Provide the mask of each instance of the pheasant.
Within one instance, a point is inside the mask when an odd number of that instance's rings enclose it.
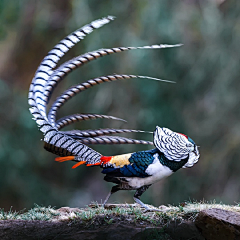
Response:
[[[48,114],[46,109],[53,91],[59,82],[64,79],[69,72],[91,61],[104,56],[129,50],[144,49],[156,49],[177,47],[183,44],[177,44],[173,45],[163,44],[139,47],[118,47],[107,49],[101,49],[83,54],[68,61],[57,67],[59,61],[72,47],[95,29],[99,28],[113,20],[115,17],[109,16],[104,18],[96,20],[86,25],[72,33],[59,42],[47,55],[40,64],[37,70],[30,86],[28,100],[33,118],[44,135],[44,148],[60,157],[55,158],[57,162],[72,161],[78,162],[72,167],[75,168],[83,164],[87,166],[99,166],[103,168],[102,173],[105,174],[104,180],[115,183],[103,204],[104,206],[111,195],[119,190],[136,190],[134,196],[134,200],[147,210],[152,210],[140,200],[140,196],[154,183],[171,174],[181,168],[192,167],[198,160],[200,155],[197,147],[193,140],[186,135],[174,132],[166,128],[157,127],[153,134],[154,138],[154,142],[140,140],[117,136],[113,136],[110,134],[137,132],[144,132],[144,131],[129,129],[115,129],[109,128],[101,129],[79,130],[63,131],[62,128],[74,122],[101,118],[124,121],[123,119],[107,115],[82,113],[70,115],[57,120],[57,113],[60,107],[64,105],[70,98],[83,91],[95,86],[103,83],[134,78],[140,78],[151,79],[166,82],[172,82],[170,81],[144,76],[120,74],[116,74],[94,78],[87,81],[71,87],[62,93],[55,101],[50,108]],[[155,145],[155,149],[113,156],[104,156],[98,152],[89,147],[90,144],[146,144]]]

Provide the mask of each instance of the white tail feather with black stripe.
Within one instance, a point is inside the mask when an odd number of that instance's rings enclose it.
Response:
[[[105,128],[107,129],[83,130],[77,130],[65,131],[63,132],[70,136],[71,136],[76,139],[79,139],[91,137],[104,136],[119,133],[154,133],[152,132],[146,132],[141,130],[125,129],[119,129]]]
[[[59,61],[72,47],[95,29],[101,27],[115,18],[110,16],[94,21],[88,24],[69,35],[57,44],[48,54],[43,60],[38,68],[30,86],[28,101],[31,107],[30,110],[40,130],[44,135],[45,148],[49,151],[61,156],[66,156],[70,155],[77,156],[77,159],[85,161],[89,164],[94,164],[100,161],[101,154],[84,144],[152,144],[152,142],[141,140],[132,139],[116,136],[106,136],[113,133],[134,132],[142,132],[138,130],[124,129],[106,129],[67,131],[58,131],[63,127],[77,121],[100,118],[104,118],[116,120],[123,120],[112,116],[96,114],[76,114],[62,118],[56,121],[56,115],[59,108],[70,98],[80,92],[100,83],[114,81],[119,79],[140,78],[147,78],[156,80],[160,79],[134,75],[110,75],[105,77],[101,77],[89,80],[86,82],[70,88],[61,95],[57,99],[52,106],[47,117],[46,107],[53,91],[57,84],[61,80],[70,72],[74,69],[81,66],[85,63],[89,62],[100,57],[115,53],[136,49],[155,49],[181,46],[181,44],[173,45],[164,44],[140,47],[126,47],[107,49],[102,49],[84,54],[64,63],[60,67],[56,68]]]
[[[159,44],[161,45],[157,45],[138,47],[122,47],[107,49],[101,49],[84,54],[74,58],[64,63],[51,74],[49,78],[48,82],[45,88],[44,98],[43,100],[48,103],[50,97],[52,92],[59,82],[69,73],[73,70],[91,61],[101,57],[116,53],[119,53],[124,51],[140,49],[152,49],[169,48],[182,46],[182,44],[169,45],[167,44]]]
[[[74,114],[62,118],[57,121],[56,122],[56,128],[59,130],[63,128],[64,127],[76,122],[87,120],[92,120],[101,118],[102,119],[106,119],[117,120],[121,121],[126,122],[126,120],[112,116],[107,115],[93,114]]]
[[[78,141],[88,145],[95,144],[138,144],[153,145],[153,143],[149,141],[141,140],[132,139],[123,137],[115,136],[99,136],[101,137],[96,137],[79,139]]]
[[[48,115],[48,119],[50,123],[54,126],[54,125],[56,121],[56,114],[59,108],[65,104],[66,102],[77,94],[92,87],[100,84],[106,82],[110,82],[114,81],[119,80],[134,78],[144,78],[156,80],[160,81],[164,81],[171,82],[171,81],[148,77],[143,76],[129,75],[124,75],[117,74],[113,75],[104,76],[92,79],[78,85],[73,86],[60,95],[57,99],[52,105]]]

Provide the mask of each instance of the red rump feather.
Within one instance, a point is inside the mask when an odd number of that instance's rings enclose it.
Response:
[[[100,161],[101,159],[101,164],[105,164],[111,160],[112,158],[112,156],[101,156]]]

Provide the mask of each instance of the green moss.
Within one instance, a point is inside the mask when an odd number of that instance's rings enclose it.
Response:
[[[4,209],[0,209],[0,220],[26,220],[28,221],[33,220],[37,220],[46,221],[51,220],[55,217],[61,214],[59,213],[51,207],[40,207],[39,205],[35,204],[34,208],[31,209],[25,212],[23,211],[25,210],[18,212],[14,212],[11,210],[8,212],[4,212]]]
[[[11,211],[5,213],[3,209],[0,210],[0,220],[25,220],[30,221],[34,220],[49,221],[67,221],[73,223],[77,221],[79,224],[79,221],[86,226],[91,227],[89,226],[109,225],[118,222],[133,223],[142,225],[147,224],[158,226],[163,226],[173,221],[181,222],[184,220],[189,220],[194,221],[201,210],[213,208],[218,208],[236,212],[240,212],[239,204],[235,205],[227,205],[220,203],[219,204],[213,203],[207,203],[203,202],[197,203],[188,202],[177,206],[163,206],[159,212],[148,212],[136,205],[130,205],[126,204],[120,205],[107,205],[107,208],[100,207],[96,202],[85,208],[64,208],[57,210],[51,207],[41,207],[36,205],[31,209],[27,211],[15,212]]]

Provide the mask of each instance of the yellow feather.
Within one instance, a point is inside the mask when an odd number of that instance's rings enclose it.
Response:
[[[130,164],[129,159],[130,158],[132,153],[128,153],[130,154],[125,154],[113,156],[111,160],[110,159],[109,163],[114,164],[115,164],[116,167],[124,167],[122,166]]]

